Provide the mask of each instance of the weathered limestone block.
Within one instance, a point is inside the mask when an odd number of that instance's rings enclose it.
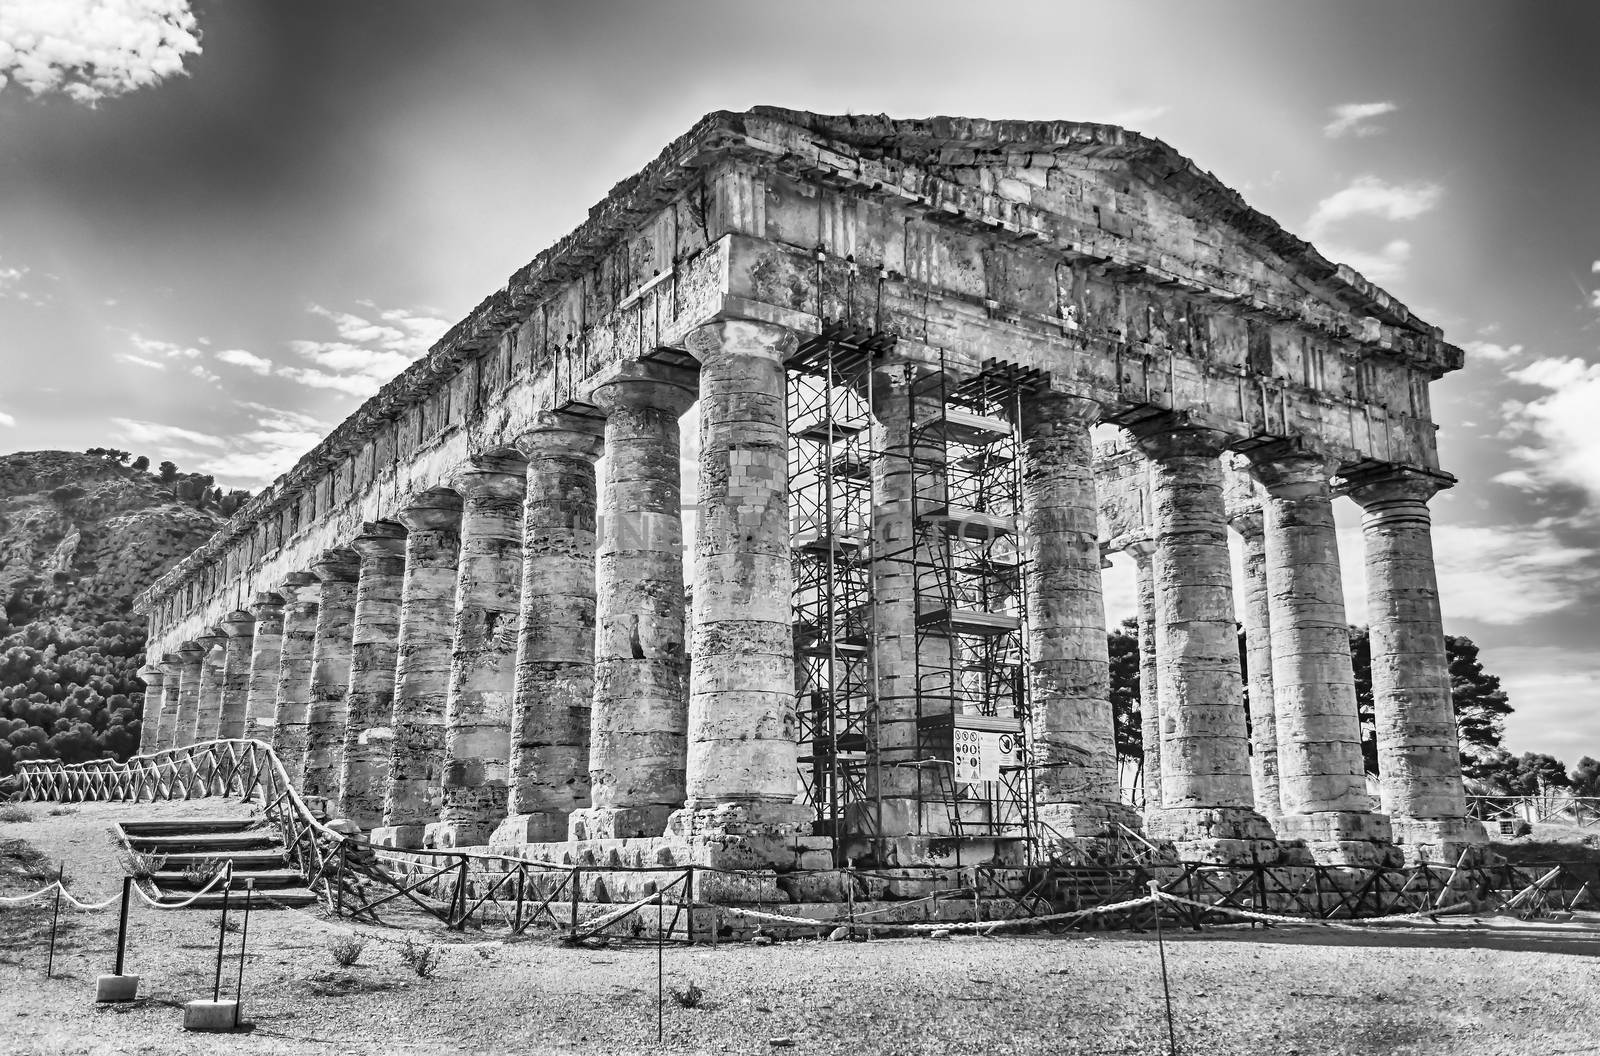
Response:
[[[312,689],[312,666],[322,586],[317,577],[308,572],[296,572],[286,576],[279,590],[286,599],[278,683],[273,720],[272,743],[289,778],[297,786],[303,786],[309,737],[308,723]]]
[[[426,824],[437,820],[441,805],[441,783],[445,751],[445,714],[451,665],[462,504],[459,496],[446,488],[428,491],[396,516],[408,532],[397,651],[392,748],[382,827],[371,833],[373,843],[404,848],[422,847]]]
[[[352,545],[359,558],[359,576],[353,615],[351,655],[337,805],[338,815],[369,831],[381,824],[392,749],[392,725],[398,638],[405,551],[405,529],[397,523],[368,521]]]
[[[596,497],[595,463],[604,445],[598,420],[552,411],[518,440],[518,450],[527,459],[525,499],[523,509],[522,603],[513,705],[508,816],[491,838],[492,845],[507,845],[559,841],[566,836],[570,813],[588,804],[590,712],[594,690]]]
[[[1153,835],[1172,840],[1183,858],[1228,861],[1255,857],[1274,862],[1279,855],[1270,825],[1254,809],[1232,592],[1232,577],[1222,490],[1221,437],[1165,419],[1135,429],[1134,444],[1149,460],[1154,552],[1152,564],[1156,596],[1157,670],[1161,720],[1162,801],[1146,826]]]
[[[140,738],[137,754],[146,755],[155,751],[159,736],[162,693],[166,674],[159,666],[147,664],[137,673],[146,686],[143,698]]]
[[[1089,430],[1101,413],[1097,403],[1080,397],[1048,392],[1024,396],[1021,406],[1022,512],[1021,536],[1026,580],[1028,658],[1034,735],[1032,760],[1039,821],[1063,839],[1120,836],[1117,824],[1139,827],[1138,815],[1120,803],[1098,536],[1098,513]]]
[[[1283,837],[1305,840],[1317,860],[1336,865],[1374,865],[1396,860],[1386,816],[1372,814],[1366,791],[1359,722],[1329,481],[1331,466],[1323,457],[1295,451],[1255,453],[1252,470],[1265,488],[1263,515],[1269,601],[1281,813],[1276,826]]]
[[[513,452],[474,456],[451,480],[463,503],[454,644],[446,709],[446,747],[440,821],[428,828],[425,840],[435,848],[484,845],[508,809],[507,785],[522,570],[522,503],[525,487],[525,461]]]
[[[1159,680],[1155,631],[1156,596],[1153,566],[1154,540],[1133,540],[1124,549],[1134,558],[1138,601],[1137,628],[1140,669],[1141,728],[1143,751],[1142,779],[1146,814],[1162,805],[1161,703],[1158,691]]]
[[[322,584],[311,664],[311,695],[307,713],[307,748],[302,792],[306,796],[332,800],[338,794],[350,672],[352,631],[360,559],[355,552],[343,547],[323,551],[310,569]]]
[[[180,644],[177,653],[181,662],[180,676],[179,703],[172,746],[176,748],[186,747],[195,743],[203,660],[208,650],[197,642],[190,641]]]
[[[606,413],[601,532],[595,559],[596,617],[593,713],[589,765],[592,807],[572,819],[573,838],[604,839],[657,835],[685,799],[687,709],[683,689],[687,673],[678,418],[694,403],[697,393],[692,373],[642,363],[621,378],[597,389],[593,400]]]
[[[220,726],[227,637],[221,627],[214,626],[206,629],[206,633],[197,637],[195,641],[204,651],[201,662],[197,699],[195,726],[191,743],[201,743],[218,739]]]
[[[701,363],[699,517],[696,541],[686,805],[669,826],[676,833],[792,833],[806,820],[809,810],[797,804],[797,724],[794,691],[784,358],[795,349],[794,334],[777,325],[732,319],[701,326],[687,340]]]
[[[274,724],[276,699],[279,681],[283,635],[285,598],[274,592],[257,592],[249,606],[249,611],[256,621],[249,672],[243,737],[270,742]]]
[[[159,728],[154,746],[154,751],[163,751],[174,746],[180,708],[180,691],[183,663],[179,653],[162,653],[160,664],[164,677],[159,705]]]
[[[1245,634],[1248,677],[1248,709],[1251,722],[1251,769],[1256,809],[1271,820],[1282,812],[1279,800],[1276,712],[1272,675],[1272,649],[1267,566],[1262,514],[1258,502],[1255,508],[1236,512],[1229,523],[1242,540],[1245,591],[1242,600],[1242,622]]]
[[[254,617],[247,611],[235,609],[224,618],[223,629],[227,636],[221,687],[221,707],[218,736],[224,739],[237,739],[244,736],[255,623]]]
[[[1480,823],[1466,818],[1466,805],[1431,538],[1430,497],[1451,482],[1441,476],[1395,467],[1368,470],[1344,480],[1343,489],[1362,506],[1373,690],[1382,808],[1391,815],[1395,839],[1410,860],[1425,855],[1432,860],[1457,861],[1464,850],[1484,846],[1487,838]]]

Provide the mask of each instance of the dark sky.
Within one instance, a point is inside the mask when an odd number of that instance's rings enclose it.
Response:
[[[1600,4],[1438,3],[619,3],[98,0],[10,0],[0,18],[0,246],[0,450],[113,445],[215,472],[226,483],[255,488],[270,480],[442,331],[704,113],[765,103],[828,112],[1093,120],[1122,124],[1167,140],[1295,232],[1376,280],[1468,350],[1468,368],[1433,386],[1443,462],[1462,482],[1434,504],[1448,627],[1476,638],[1519,709],[1509,726],[1511,748],[1600,755],[1600,431],[1600,222],[1595,173],[1600,170]],[[64,19],[87,7],[168,11],[170,64],[146,47],[121,70],[85,77]],[[1355,510],[1341,509],[1352,615],[1363,612]],[[1132,609],[1126,567],[1109,574],[1111,617]],[[114,39],[123,24],[102,18],[76,24]]]

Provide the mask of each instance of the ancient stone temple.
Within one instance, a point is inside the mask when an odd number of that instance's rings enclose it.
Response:
[[[1011,862],[1062,852],[1102,861],[1131,839],[1192,860],[1370,865],[1458,855],[1483,839],[1465,814],[1429,530],[1428,498],[1454,480],[1437,465],[1428,383],[1461,365],[1461,353],[1390,295],[1298,240],[1164,143],[1101,124],[830,117],[767,108],[709,116],[596,206],[579,229],[537,257],[139,599],[151,627],[146,749],[245,735],[269,741],[303,792],[389,847],[492,846],[549,859],[582,847],[610,861],[794,869],[839,862]],[[1139,568],[1147,773],[1142,812],[1118,788],[1101,575],[1111,551],[1129,552]],[[1371,623],[1381,797],[1368,796],[1346,631],[1350,618]],[[1369,612],[1346,613],[1332,509],[1347,498],[1363,508]],[[680,476],[680,422],[698,430],[693,492]],[[1234,597],[1231,550],[1243,552],[1247,590]],[[1235,620],[1246,630],[1249,713]]]

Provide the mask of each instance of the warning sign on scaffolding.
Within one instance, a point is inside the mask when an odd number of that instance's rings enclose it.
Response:
[[[1014,733],[955,728],[954,733],[954,780],[958,783],[994,782],[1001,780],[1001,768],[1017,764],[1018,738]]]

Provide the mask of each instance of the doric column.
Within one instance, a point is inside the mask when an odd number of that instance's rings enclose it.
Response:
[[[1256,809],[1271,820],[1282,812],[1279,800],[1276,713],[1272,671],[1272,651],[1266,555],[1262,513],[1258,503],[1254,507],[1234,511],[1229,523],[1242,540],[1244,594],[1241,603],[1246,658],[1251,745],[1251,769]]]
[[[164,676],[159,707],[159,729],[153,750],[162,751],[173,747],[177,728],[180,705],[180,688],[183,663],[179,653],[162,653],[160,666]]]
[[[683,693],[686,664],[678,419],[697,398],[692,374],[641,363],[633,373],[597,388],[593,401],[605,412],[605,476],[601,497],[600,535],[595,559],[596,615],[594,690],[589,767],[592,807],[572,819],[573,837],[593,839],[660,835],[670,815],[685,803],[687,709]]]
[[[1158,693],[1160,697],[1162,800],[1146,826],[1154,835],[1173,840],[1183,858],[1229,862],[1258,858],[1274,862],[1278,853],[1269,824],[1254,808],[1233,601],[1231,563],[1222,490],[1221,436],[1168,419],[1142,425],[1134,431],[1134,444],[1149,460],[1154,552],[1152,568],[1155,589]]]
[[[1153,566],[1154,540],[1134,540],[1123,549],[1134,558],[1138,600],[1137,633],[1140,667],[1140,701],[1143,756],[1142,767],[1145,812],[1147,816],[1162,805],[1161,703],[1158,688],[1157,647],[1155,634],[1156,596]]]
[[[276,592],[258,592],[254,596],[248,610],[256,621],[250,665],[243,737],[271,742],[280,672],[285,599]]]
[[[795,336],[782,326],[743,320],[729,320],[704,325],[689,334],[688,345],[700,361],[700,413],[699,512],[695,548],[686,806],[672,822],[673,832],[755,832],[775,840],[791,836],[810,813],[795,803],[798,792],[795,698],[791,617],[792,572],[789,534],[785,359],[795,348]]]
[[[517,443],[527,462],[523,513],[522,598],[511,730],[509,815],[494,833],[491,843],[505,845],[561,841],[567,837],[569,814],[588,804],[590,703],[594,693],[596,497],[595,462],[602,446],[600,422],[563,412],[547,412]],[[650,703],[641,699],[636,706],[645,711]]]
[[[483,845],[506,814],[508,766],[522,569],[521,511],[526,466],[520,455],[477,455],[457,471],[451,483],[463,501],[454,642],[446,712],[446,745],[440,822],[428,829],[429,845],[440,848]]]
[[[139,670],[138,675],[145,684],[141,717],[140,739],[137,754],[146,755],[155,751],[159,736],[162,694],[165,674],[157,665],[147,664]]]
[[[194,744],[199,704],[203,661],[208,650],[196,641],[186,641],[180,645],[177,654],[180,658],[179,695],[172,745],[176,749]]]
[[[337,814],[367,830],[380,826],[391,758],[398,629],[404,571],[405,529],[397,523],[367,521],[352,545],[359,557],[359,575],[353,616],[350,670],[338,789]]]
[[[222,677],[220,718],[218,736],[223,739],[236,739],[244,736],[255,625],[254,617],[248,611],[234,610],[224,618],[223,629],[227,637]]]
[[[313,574],[301,571],[288,574],[279,589],[286,600],[280,656],[279,679],[274,708],[272,744],[292,782],[303,789],[308,742],[308,721],[312,690],[312,664],[321,594],[321,583]]]
[[[226,656],[227,636],[220,626],[211,626],[204,634],[197,636],[196,641],[204,651],[201,664],[195,726],[192,743],[201,743],[217,739],[219,735]]]
[[[330,800],[337,796],[347,710],[355,600],[360,564],[354,551],[344,548],[324,550],[310,568],[321,584],[311,668],[311,696],[307,714],[307,743],[303,794]]]
[[[393,735],[383,827],[371,833],[373,843],[404,848],[422,847],[426,825],[439,817],[445,746],[445,712],[451,666],[462,502],[453,490],[437,489],[424,493],[397,514],[397,519],[406,529],[406,553],[396,660]]]
[[[1100,406],[1092,400],[1060,393],[1025,394],[1021,402],[1022,513],[1021,538],[1026,580],[1028,662],[1031,691],[1034,781],[1039,821],[1064,838],[1102,838],[1118,834],[1117,823],[1138,827],[1139,817],[1120,803],[1102,582],[1102,560],[1098,537],[1098,511],[1089,430],[1099,417]]]
[[[1465,818],[1466,804],[1460,769],[1458,730],[1454,711],[1431,539],[1430,497],[1454,482],[1444,475],[1387,465],[1355,474],[1343,481],[1343,490],[1362,506],[1373,693],[1382,807],[1391,816],[1395,839],[1410,860],[1425,855],[1429,860],[1455,862],[1465,849],[1487,843],[1482,824]]]
[[[1329,480],[1332,465],[1322,456],[1295,450],[1260,449],[1252,455],[1253,471],[1265,488],[1263,515],[1278,753],[1280,814],[1276,828],[1285,839],[1304,839],[1317,859],[1328,864],[1375,865],[1397,860],[1387,816],[1372,813],[1366,787],[1359,721]]]

